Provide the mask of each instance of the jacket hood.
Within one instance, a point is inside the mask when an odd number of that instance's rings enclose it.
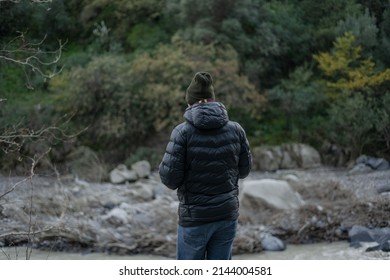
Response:
[[[201,103],[193,105],[187,108],[184,114],[184,118],[190,123],[199,129],[206,129],[204,130],[220,128],[225,125],[229,120],[227,112],[225,107],[222,103],[216,102],[208,102],[206,103]]]

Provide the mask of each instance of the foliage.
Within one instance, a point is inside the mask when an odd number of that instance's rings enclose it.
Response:
[[[295,36],[296,33],[305,34],[302,30],[305,25],[297,19],[297,14],[291,5],[274,1],[272,5],[265,5],[266,1],[247,0],[243,1],[224,1],[216,0],[210,1],[202,0],[193,5],[193,1],[177,1],[170,2],[167,13],[175,19],[180,27],[175,34],[186,40],[208,44],[215,42],[224,46],[231,45],[238,53],[243,71],[258,88],[273,84],[277,78],[289,68],[289,59],[291,52],[301,49],[304,36],[300,37]],[[294,55],[294,59],[298,57]]]
[[[354,44],[361,47],[364,52],[362,55],[367,58],[372,55],[373,50],[377,47],[378,43],[377,37],[378,35],[379,29],[376,24],[376,18],[370,15],[368,9],[366,9],[364,14],[352,15],[347,15],[346,19],[339,22],[335,30],[337,37],[342,37],[345,33],[349,32],[353,35],[355,39]]]
[[[136,50],[141,50],[143,51],[148,50],[152,50],[160,43],[169,41],[167,34],[164,32],[160,26],[143,23],[139,23],[133,27],[128,35],[127,39],[127,43],[131,49]]]
[[[210,71],[214,77],[217,98],[228,106],[230,118],[242,124],[254,145],[301,141],[316,143],[326,139],[348,146],[354,136],[353,150],[357,153],[362,150],[372,153],[380,152],[389,155],[389,111],[390,21],[390,8],[386,0],[326,0],[322,1],[302,0],[201,0],[197,1],[183,0],[56,0],[38,4],[28,0],[0,1],[0,55],[24,46],[23,41],[36,44],[45,39],[38,49],[43,53],[58,48],[58,40],[69,41],[62,50],[62,59],[56,64],[57,68],[48,67],[45,71],[57,71],[64,67],[64,72],[51,81],[24,73],[26,69],[15,67],[0,57],[0,100],[7,99],[0,103],[0,127],[24,126],[28,129],[37,129],[71,118],[66,127],[75,132],[88,128],[78,139],[74,146],[85,145],[98,151],[108,151],[106,155],[110,160],[125,159],[141,145],[146,147],[157,134],[161,137],[180,121],[185,107],[184,92],[195,72],[202,70]],[[359,119],[364,101],[370,119]],[[346,130],[350,135],[339,134],[340,129],[350,123]],[[12,58],[21,59],[21,55],[13,51]],[[353,116],[363,124],[351,124]],[[26,88],[26,83],[36,90],[32,91]],[[27,146],[25,151],[34,151]]]
[[[365,148],[374,142],[373,134],[371,133],[374,128],[374,120],[376,112],[372,98],[367,99],[361,93],[357,93],[352,96],[344,100],[337,100],[329,109],[329,115],[327,123],[328,139],[342,146],[351,149],[352,155],[355,158],[363,152]]]
[[[385,68],[390,68],[390,52],[388,51],[390,48],[390,7],[389,5],[385,11],[384,11],[383,15],[383,19],[380,26],[380,36],[378,40],[379,44],[378,48],[376,52],[376,57],[379,57],[378,58],[377,62]]]
[[[357,91],[379,86],[385,82],[390,80],[390,68],[382,72],[377,72],[375,68],[375,63],[370,59],[363,59],[361,55],[363,49],[359,46],[354,46],[355,38],[352,33],[348,32],[342,37],[337,38],[334,44],[334,49],[332,53],[321,53],[317,55],[314,55],[314,59],[319,63],[319,67],[322,71],[327,79],[325,82],[328,88],[327,93],[330,98],[334,99],[339,98],[340,94],[346,93],[349,94],[354,91]]]
[[[185,108],[185,90],[196,71],[203,69],[212,73],[215,79],[215,86],[218,98],[230,108],[244,108],[257,114],[261,108],[263,99],[245,77],[238,74],[238,65],[235,53],[232,49],[219,49],[212,45],[208,46],[202,46],[180,41],[175,41],[169,45],[162,45],[152,54],[144,53],[130,61],[123,56],[111,55],[96,57],[84,67],[79,67],[56,78],[51,83],[51,88],[57,97],[58,110],[61,114],[74,115],[72,121],[79,130],[87,128],[81,140],[87,145],[97,149],[115,149],[120,153],[125,154],[134,149],[147,138],[164,129],[170,129],[183,120],[182,116]]]
[[[42,40],[43,37],[48,37],[45,45],[40,47],[43,49],[54,47],[59,39],[66,41],[72,33],[76,27],[74,22],[66,9],[66,1],[62,0],[53,0],[46,3],[35,4],[28,0],[23,0],[17,3],[7,2],[0,2],[0,13],[8,16],[0,17],[0,36],[8,39],[16,37],[21,33],[25,34],[26,40]]]
[[[89,31],[90,32],[83,35],[86,37],[92,33],[95,24],[103,22],[112,30],[112,39],[124,46],[126,43],[127,35],[131,28],[142,22],[142,23],[149,22],[154,22],[158,27],[161,11],[165,1],[155,0],[119,0],[115,1],[105,0],[84,0],[79,13],[81,23],[84,30]]]
[[[390,68],[380,72],[376,67],[372,59],[366,59],[362,58],[361,54],[363,50],[360,46],[354,46],[355,38],[352,33],[345,33],[345,35],[336,39],[332,53],[321,53],[313,57],[319,62],[319,68],[324,72],[326,88],[325,92],[332,102],[327,110],[328,119],[325,121],[328,133],[326,135],[329,139],[343,146],[351,149],[354,156],[358,155],[366,150],[372,153],[379,152],[378,146],[385,144],[387,147],[389,137],[388,132],[389,122],[387,118],[388,112],[384,104],[388,103],[388,88],[390,81]],[[380,152],[383,153],[388,153],[388,147]]]
[[[268,118],[278,120],[281,127],[281,131],[285,138],[301,142],[308,142],[313,141],[317,123],[315,116],[320,114],[320,108],[324,105],[325,99],[320,84],[316,83],[311,70],[306,67],[301,67],[292,72],[288,79],[282,80],[280,84],[269,91],[267,95],[269,103],[268,110],[270,114]]]
[[[376,99],[374,104],[375,108],[374,117],[374,121],[373,121],[375,129],[374,133],[375,144],[371,149],[371,153],[377,153],[381,155],[390,155],[390,93],[387,89],[387,92],[380,98]]]
[[[176,124],[182,120],[182,115],[184,110],[187,105],[185,102],[185,91],[195,73],[202,70],[210,72],[214,78],[217,99],[223,102],[229,108],[240,108],[249,112],[255,117],[259,117],[264,102],[264,98],[258,94],[254,87],[245,76],[239,74],[239,69],[237,56],[234,50],[230,48],[219,48],[213,44],[204,46],[190,43],[178,39],[173,41],[171,45],[163,45],[158,48],[154,54],[145,54],[141,55],[135,59],[132,65],[132,77],[134,84],[134,88],[149,100],[153,107],[150,113],[155,115],[154,119],[155,123],[154,126],[157,131],[164,129],[171,128]]]
[[[93,58],[85,67],[80,67],[55,78],[51,84],[51,88],[56,94],[57,111],[62,114],[66,114],[73,117],[72,122],[77,130],[81,130],[86,129],[80,139],[84,144],[98,150],[105,150],[116,149],[126,151],[144,139],[151,129],[150,118],[147,113],[148,102],[141,96],[137,95],[131,90],[130,73],[129,74],[130,64],[123,56],[109,55]]]

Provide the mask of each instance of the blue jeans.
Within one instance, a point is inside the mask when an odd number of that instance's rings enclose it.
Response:
[[[237,220],[225,220],[192,227],[183,227],[179,225],[177,231],[177,247],[176,251],[178,260],[201,260],[205,259],[212,260],[230,260],[232,257],[232,245],[236,234],[237,224]]]

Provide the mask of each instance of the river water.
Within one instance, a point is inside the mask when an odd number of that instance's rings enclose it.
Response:
[[[281,252],[274,252],[266,251],[256,254],[233,255],[233,259],[240,260],[375,260],[390,259],[390,253],[381,251],[365,252],[366,248],[374,244],[366,244],[359,248],[351,248],[347,242],[336,242],[332,243],[321,243],[306,245],[288,245],[286,250]],[[86,254],[48,251],[33,249],[31,255],[30,259],[35,260],[168,260],[165,257],[152,255],[135,255],[129,256],[111,255],[100,253],[92,253]],[[26,248],[20,247],[10,247],[8,248],[0,248],[0,260],[5,260],[26,259]]]

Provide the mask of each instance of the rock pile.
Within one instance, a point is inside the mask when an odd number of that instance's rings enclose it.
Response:
[[[296,143],[291,144],[285,144],[278,146],[263,146],[254,148],[252,152],[253,154],[253,166],[255,170],[266,171],[275,171],[281,169],[311,168],[312,168],[321,166],[321,157],[318,151],[312,147],[306,144]]]
[[[86,181],[77,177],[64,180],[37,176],[30,180],[0,177],[0,216],[2,224],[0,231],[0,246],[13,246],[31,243],[38,247],[53,250],[82,251],[95,251],[119,254],[152,254],[174,257],[175,250],[178,202],[175,191],[171,191],[162,184],[157,174],[151,171],[148,162],[140,162],[127,169],[120,166],[111,172],[111,182],[99,183]],[[313,169],[281,170],[273,172],[252,172],[248,178],[241,182],[239,226],[234,244],[234,254],[259,252],[263,250],[284,250],[289,243],[309,243],[323,241],[348,240],[348,232],[354,225],[362,225],[371,228],[389,227],[390,196],[386,187],[389,183],[390,170],[374,171],[367,173],[350,173],[345,169],[339,170],[327,169],[323,167]],[[318,163],[317,154],[310,160],[302,160],[302,156],[308,153],[302,153],[299,167],[308,166],[307,162]],[[25,231],[31,227],[31,232]]]

